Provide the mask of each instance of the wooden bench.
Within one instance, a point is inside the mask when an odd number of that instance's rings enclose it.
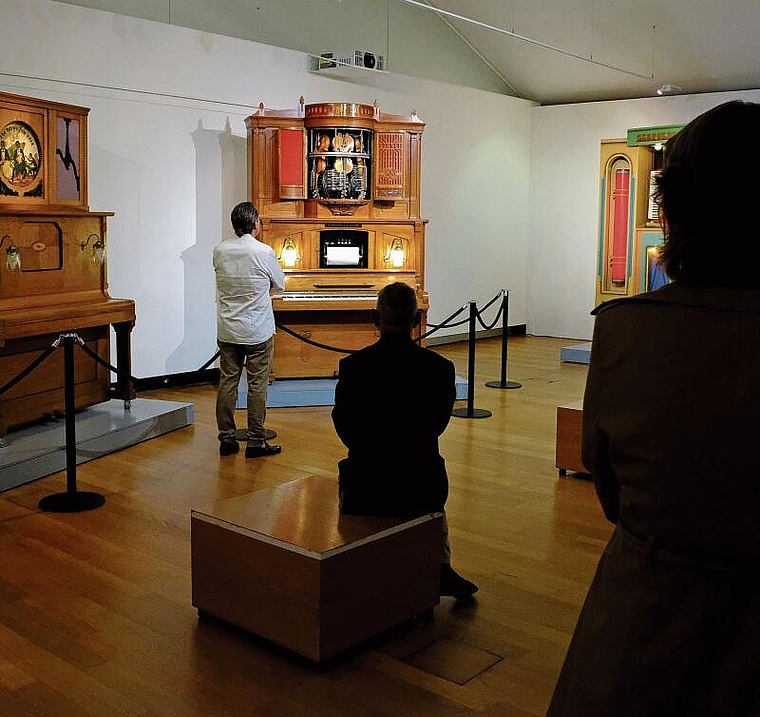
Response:
[[[312,475],[269,489],[223,501],[211,511],[191,511],[192,603],[202,616],[216,616],[317,662],[343,651],[399,623],[427,611],[438,604],[442,537],[442,512],[410,520],[339,514],[335,479]]]
[[[566,475],[568,470],[575,472],[587,474],[588,471],[583,464],[581,455],[582,425],[582,399],[574,402],[557,407],[556,418],[556,457],[555,464],[561,476]]]

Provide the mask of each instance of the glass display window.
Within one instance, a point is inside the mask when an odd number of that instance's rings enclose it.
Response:
[[[345,127],[321,127],[309,130],[309,148],[308,161],[309,183],[309,197],[327,200],[371,200],[371,175],[372,130]]]

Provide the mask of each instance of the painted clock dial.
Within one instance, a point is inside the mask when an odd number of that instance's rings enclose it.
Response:
[[[0,182],[6,191],[3,193],[23,194],[35,184],[41,169],[41,154],[40,145],[33,129],[22,121],[11,121],[0,130]]]

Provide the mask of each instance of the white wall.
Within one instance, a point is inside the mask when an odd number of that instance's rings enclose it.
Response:
[[[5,0],[0,7],[0,90],[90,106],[90,208],[116,212],[109,225],[109,274],[111,295],[136,299],[137,322],[133,337],[134,375],[147,376],[195,370],[215,353],[212,247],[228,230],[229,209],[247,195],[245,119],[260,102],[275,108],[294,106],[302,94],[308,102],[339,100],[371,103],[377,98],[383,111],[406,115],[413,107],[427,124],[423,141],[422,215],[430,220],[427,235],[427,287],[431,296],[430,320],[438,323],[471,298],[482,306],[502,288],[510,290],[510,324],[527,323],[530,333],[586,340],[591,336],[598,225],[599,141],[624,136],[630,127],[685,123],[713,105],[736,97],[760,102],[760,91],[741,92],[542,107],[502,95],[396,75],[370,74],[362,85],[308,74],[303,53],[45,0]],[[465,326],[439,333],[462,333]]]
[[[384,56],[386,68],[395,73],[446,82],[514,96],[518,94],[440,17],[422,8],[400,1],[358,0],[271,0],[252,2],[248,0],[78,0],[62,0],[70,4],[107,11],[277,46],[317,55],[326,51],[344,51],[361,48]]]
[[[528,303],[529,327],[533,334],[586,339],[591,337],[593,323],[589,313],[595,301],[596,259],[598,232],[600,139],[625,138],[628,128],[663,125],[684,124],[713,106],[732,99],[760,101],[760,90],[685,96],[659,97],[631,100],[558,106],[535,107],[532,111],[530,205],[528,264]]]
[[[133,375],[151,376],[197,369],[215,353],[214,284],[210,261],[213,246],[228,230],[230,207],[247,197],[245,118],[262,102],[274,108],[294,107],[301,94],[310,102],[338,100],[371,103],[378,98],[382,111],[406,115],[414,108],[427,125],[423,140],[422,215],[430,219],[427,236],[427,287],[431,296],[430,321],[441,321],[470,298],[483,305],[502,288],[510,289],[510,324],[527,323],[527,240],[531,104],[506,96],[400,76],[373,74],[363,86],[308,74],[303,53],[45,0],[4,0],[0,8],[0,90],[90,107],[90,209],[116,212],[109,224],[108,265],[111,295],[135,299],[138,317],[133,335]]]

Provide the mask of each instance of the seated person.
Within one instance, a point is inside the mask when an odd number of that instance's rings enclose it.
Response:
[[[339,462],[339,481],[341,512],[348,514],[412,517],[443,511],[448,494],[448,480],[444,460],[439,452],[438,439],[448,424],[456,396],[455,370],[452,362],[432,351],[419,346],[410,336],[420,317],[414,290],[404,283],[396,282],[385,287],[379,292],[375,319],[380,331],[379,341],[340,360],[332,419],[339,437],[348,449],[348,457]],[[440,594],[465,600],[477,591],[477,586],[456,573],[451,566],[445,514]]]

